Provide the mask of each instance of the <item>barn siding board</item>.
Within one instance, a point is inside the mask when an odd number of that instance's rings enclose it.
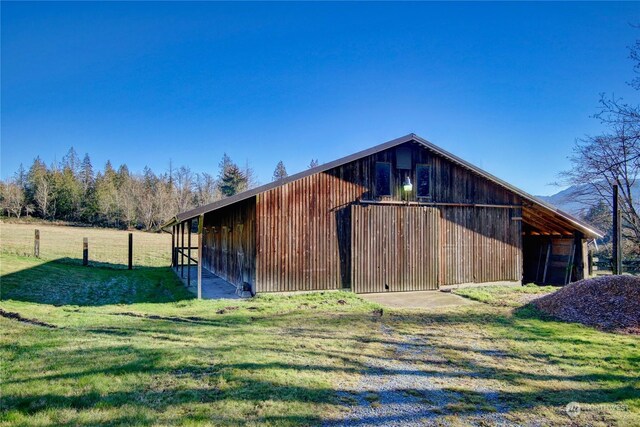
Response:
[[[350,219],[347,213],[341,211],[362,194],[361,186],[340,178],[340,171],[330,174],[323,173],[309,176],[258,195],[257,199],[258,213],[257,238],[259,242],[277,241],[281,242],[276,251],[279,257],[271,257],[269,252],[260,249],[264,245],[258,245],[258,264],[262,267],[257,284],[257,292],[306,290],[339,289],[349,285],[350,277],[349,259],[351,250],[347,236],[350,229]],[[269,223],[275,223],[276,227],[268,227]]]
[[[382,205],[352,205],[351,214],[354,225],[352,229],[352,240],[356,249],[352,254],[353,278],[353,291],[360,293],[368,293],[394,291],[434,290],[438,288],[438,268],[437,257],[433,255],[438,253],[439,209],[431,207]]]
[[[521,233],[521,221],[512,221],[510,209],[499,208],[457,207],[441,207],[443,215],[442,271],[440,285],[447,285],[476,282],[477,283],[499,281],[520,281],[522,276]]]
[[[205,214],[204,219],[202,236],[203,240],[202,258],[203,267],[233,284],[241,286],[245,281],[254,285],[256,279],[255,248],[256,250],[255,228],[256,220],[255,199],[250,199],[245,201]]]
[[[462,167],[452,163],[415,144],[406,143],[411,153],[412,170],[400,170],[395,167],[395,147],[317,174],[313,174],[256,195],[256,292],[262,292],[350,288],[356,282],[376,281],[376,271],[387,271],[400,291],[434,286],[430,282],[426,285],[421,279],[437,272],[435,283],[448,284],[469,282],[491,278],[498,280],[516,280],[522,269],[513,265],[522,256],[517,237],[509,236],[518,230],[510,229],[508,209],[501,209],[503,215],[478,208],[429,208],[443,217],[436,227],[437,234],[415,231],[433,227],[432,219],[411,214],[401,209],[374,209],[363,218],[354,218],[350,205],[375,198],[375,162],[389,162],[392,166],[392,195],[383,199],[392,202],[409,202],[516,205],[522,202],[519,197]],[[414,192],[403,195],[401,185],[407,173],[416,185],[415,167],[418,163],[430,166],[430,197],[417,200]],[[354,269],[353,263],[364,254],[373,253],[381,247],[380,264],[367,271]],[[496,234],[493,241],[475,230],[476,224]],[[411,267],[394,271],[391,263],[398,261]],[[355,240],[354,230],[368,234],[368,240]],[[485,221],[476,220],[477,212],[493,216]],[[494,219],[501,221],[501,228],[491,226]],[[493,261],[494,252],[501,258]],[[397,254],[396,259],[391,256],[392,251]]]

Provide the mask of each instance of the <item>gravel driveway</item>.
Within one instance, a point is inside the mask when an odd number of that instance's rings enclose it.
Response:
[[[339,396],[346,406],[341,418],[324,423],[327,426],[424,426],[448,424],[445,417],[455,416],[462,424],[475,425],[490,425],[509,426],[514,425],[502,416],[509,409],[500,399],[499,393],[474,378],[474,374],[454,367],[428,342],[428,338],[411,336],[398,337],[390,327],[380,323],[381,331],[386,340],[385,345],[393,357],[368,357],[364,363],[366,367],[359,382],[354,386],[343,384],[337,386],[341,389]],[[450,389],[456,378],[464,378],[465,385],[479,395],[484,396],[485,404],[492,409],[486,411],[459,405],[465,400],[463,395]]]

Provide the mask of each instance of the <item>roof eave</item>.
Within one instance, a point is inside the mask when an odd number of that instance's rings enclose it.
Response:
[[[198,216],[250,198],[267,191],[308,176],[328,170],[407,142],[415,142],[456,164],[469,170],[520,196],[527,200],[555,213],[571,223],[579,230],[589,237],[598,238],[604,237],[604,233],[569,214],[487,172],[480,168],[441,148],[427,140],[413,133],[406,135],[358,152],[315,167],[267,184],[248,190],[218,201],[196,208],[178,214],[160,228],[163,228],[192,219]]]

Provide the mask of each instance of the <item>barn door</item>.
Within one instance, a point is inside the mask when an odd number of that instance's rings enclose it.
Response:
[[[351,281],[353,291],[357,293],[367,293],[422,290],[434,290],[438,288],[439,234],[440,214],[437,208],[414,206],[376,205],[352,205],[351,222]]]

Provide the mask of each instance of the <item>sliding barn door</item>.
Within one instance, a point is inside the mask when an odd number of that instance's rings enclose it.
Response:
[[[438,289],[439,239],[440,214],[438,208],[418,206],[386,205],[352,205],[351,217],[352,221],[351,280],[353,292],[366,293],[429,290]]]

